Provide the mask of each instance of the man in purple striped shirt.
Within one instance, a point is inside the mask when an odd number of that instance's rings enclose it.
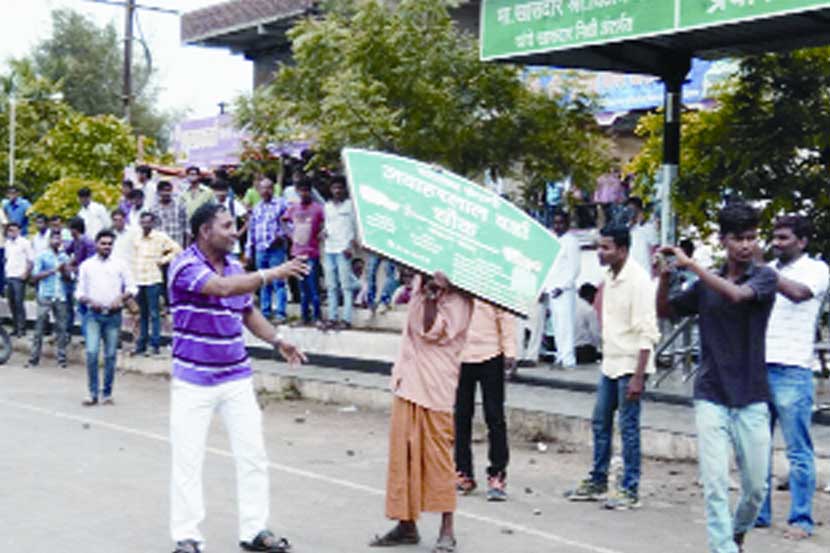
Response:
[[[296,259],[276,267],[248,274],[230,254],[238,237],[235,222],[223,206],[210,202],[196,209],[191,219],[191,230],[196,242],[171,263],[168,279],[174,328],[171,409],[172,481],[171,486],[171,533],[176,545],[175,553],[201,553],[204,541],[198,526],[204,517],[202,485],[202,466],[208,429],[214,412],[221,412],[231,442],[237,468],[240,546],[245,550],[283,553],[291,548],[286,538],[277,538],[267,528],[269,513],[269,483],[266,452],[263,441],[261,414],[251,380],[252,372],[243,337],[243,327],[262,340],[272,344],[290,364],[302,363],[306,357],[294,346],[281,340],[275,329],[253,305],[252,293],[258,288],[275,280],[308,274],[304,260]]]

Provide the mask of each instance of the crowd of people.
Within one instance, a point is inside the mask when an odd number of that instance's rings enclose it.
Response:
[[[208,177],[195,166],[185,169],[182,180],[153,178],[153,168],[139,166],[135,181],[124,180],[119,207],[108,212],[87,189],[78,190],[79,213],[69,220],[30,213],[30,204],[12,187],[3,205],[5,282],[15,337],[26,333],[25,288],[30,281],[36,288],[37,316],[28,367],[39,365],[44,332],[51,318],[56,338],[58,364],[63,367],[77,312],[86,351],[89,392],[83,405],[112,404],[116,355],[124,310],[137,314],[138,328],[133,355],[159,354],[163,302],[173,319],[171,430],[173,457],[171,531],[178,553],[198,553],[203,549],[201,465],[209,423],[216,410],[225,418],[238,466],[247,467],[239,473],[240,543],[247,550],[283,552],[291,545],[268,530],[268,472],[261,425],[242,328],[274,346],[292,364],[304,361],[303,354],[280,336],[279,326],[288,321],[288,293],[299,299],[301,321],[325,331],[351,328],[354,306],[387,307],[398,301],[409,303],[399,356],[393,367],[386,515],[398,524],[370,542],[374,547],[419,543],[418,519],[422,511],[443,513],[435,553],[452,553],[456,547],[453,516],[458,496],[477,489],[471,446],[476,387],[480,387],[489,440],[486,499],[506,501],[509,452],[505,414],[505,382],[522,363],[538,359],[546,320],[552,325],[557,365],[564,369],[599,361],[600,371],[592,417],[593,457],[589,475],[565,495],[571,501],[599,501],[611,511],[640,507],[642,397],[648,377],[654,373],[660,321],[697,316],[700,339],[700,367],[695,380],[694,408],[710,550],[714,553],[737,553],[751,527],[770,526],[771,434],[778,425],[787,445],[791,502],[787,534],[797,541],[813,533],[812,501],[817,479],[810,431],[813,397],[813,341],[819,309],[828,288],[828,266],[805,253],[812,232],[809,221],[795,214],[777,218],[771,240],[774,261],[764,263],[758,237],[758,211],[736,201],[723,207],[717,223],[727,262],[715,272],[695,261],[686,247],[659,247],[654,227],[645,220],[642,200],[627,197],[625,222],[612,221],[599,232],[598,258],[605,271],[601,283],[579,282],[582,252],[567,210],[553,211],[550,225],[561,249],[539,305],[526,322],[454,287],[444,274],[422,275],[374,255],[360,257],[355,215],[344,176],[330,174],[324,187],[296,166],[276,181],[264,176],[240,199],[221,172]],[[624,470],[619,481],[609,486],[615,413],[619,418]],[[730,446],[741,477],[741,496],[734,514],[729,508]],[[103,387],[98,382],[100,345],[105,353]],[[381,264],[387,267],[379,299],[376,280]],[[321,271],[327,300],[327,317],[322,315]]]

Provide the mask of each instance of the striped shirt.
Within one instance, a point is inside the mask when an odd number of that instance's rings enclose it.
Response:
[[[243,336],[243,314],[253,308],[252,294],[246,294],[224,298],[206,295],[202,291],[204,286],[216,273],[195,243],[188,248],[172,262],[169,272],[169,292],[173,316],[173,377],[195,385],[212,386],[248,377],[252,372]],[[226,256],[223,277],[244,273],[242,266],[230,256]]]
[[[282,218],[287,208],[287,204],[283,198],[273,197],[269,202],[261,201],[254,207],[248,227],[248,238],[246,246],[246,257],[251,257],[254,252],[262,252],[269,249],[275,240],[286,236],[286,230],[283,225]]]

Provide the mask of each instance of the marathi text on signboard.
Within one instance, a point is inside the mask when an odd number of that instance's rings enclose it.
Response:
[[[421,162],[389,154],[357,149],[344,149],[343,154],[351,196],[355,205],[361,242],[367,249],[427,273],[444,272],[454,284],[478,296],[522,315],[527,315],[529,308],[537,299],[550,272],[559,249],[558,242],[550,232],[514,205],[475,183]]]
[[[568,49],[577,47],[659,35],[702,27],[748,21],[753,19],[830,7],[829,0],[543,0],[482,0],[480,29],[481,59],[488,60]]]

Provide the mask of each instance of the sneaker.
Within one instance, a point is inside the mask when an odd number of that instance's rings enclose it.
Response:
[[[570,490],[565,493],[565,498],[571,501],[599,501],[605,498],[607,494],[607,484],[595,482],[592,479],[588,478],[580,482],[576,489]]]
[[[90,397],[82,401],[82,405],[86,407],[94,406],[98,404],[98,398],[96,397]]]
[[[114,405],[114,401],[112,397],[110,396],[104,396],[102,400],[102,405]]]
[[[619,490],[608,498],[604,505],[605,508],[611,510],[626,510],[639,508],[641,505],[637,492],[624,489],[623,490]]]
[[[456,490],[462,495],[468,495],[472,493],[477,487],[476,481],[472,478],[460,472],[457,473]]]
[[[159,357],[161,354],[161,349],[159,348],[154,348],[152,351],[152,356],[155,357]]]
[[[506,483],[505,478],[501,474],[488,477],[487,501],[496,502],[502,502],[507,500]]]

